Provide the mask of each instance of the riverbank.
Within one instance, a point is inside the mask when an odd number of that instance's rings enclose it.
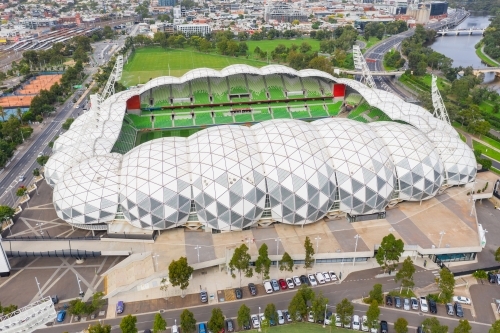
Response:
[[[500,66],[500,63],[490,57],[485,53],[484,52],[484,45],[481,45],[480,47],[476,49],[476,55],[485,63],[489,66],[493,67],[497,67]]]

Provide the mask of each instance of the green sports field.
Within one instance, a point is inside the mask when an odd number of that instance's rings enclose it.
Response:
[[[276,47],[277,45],[281,44],[289,47],[294,44],[300,46],[304,42],[306,42],[312,46],[311,52],[319,51],[320,45],[320,41],[314,39],[306,38],[300,39],[280,39],[268,40],[254,41],[250,40],[246,42],[248,49],[249,54],[253,56],[255,48],[258,46],[262,51],[266,51],[270,54]]]
[[[121,83],[128,87],[141,83],[145,83],[151,79],[156,77],[169,75],[179,77],[192,69],[205,67],[219,70],[233,64],[246,64],[257,67],[265,66],[267,62],[235,57],[230,57],[213,54],[205,54],[191,50],[175,49],[164,49],[159,47],[138,48],[124,66]]]

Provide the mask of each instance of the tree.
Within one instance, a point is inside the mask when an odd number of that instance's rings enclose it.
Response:
[[[399,259],[404,250],[404,242],[400,239],[396,239],[392,233],[383,238],[381,244],[375,257],[378,264],[384,269],[384,273],[387,270],[394,270],[398,265]]]
[[[293,260],[290,255],[286,252],[283,255],[281,260],[279,264],[280,271],[286,271],[293,272],[294,261]]]
[[[242,246],[236,248],[231,259],[229,263],[229,267],[232,271],[236,269],[239,271],[240,281],[240,288],[241,286],[241,275],[244,271],[246,277],[253,277],[253,269],[249,266],[251,257],[248,251],[248,247],[244,244],[240,245]],[[236,276],[233,272],[231,277],[235,278]]]
[[[314,293],[311,288],[304,284],[305,285],[301,285],[299,289],[295,295],[292,299],[288,307],[289,314],[290,314],[293,321],[298,321],[302,318],[306,316],[308,311],[308,301],[312,301],[314,298]]]
[[[237,318],[237,322],[240,328],[242,328],[245,323],[249,322],[251,313],[250,314],[250,309],[244,304],[242,304],[239,309],[238,311]]]
[[[1,117],[3,121],[5,121],[5,117],[6,113],[3,108],[3,107],[0,106],[0,117]]]
[[[337,310],[337,314],[339,317],[342,324],[346,325],[350,324],[350,317],[351,319],[354,311],[354,307],[352,303],[346,298],[344,298],[341,302],[337,304],[336,308]]]
[[[38,156],[36,160],[37,162],[40,166],[44,166],[47,162],[49,158],[49,156],[45,155],[43,155],[39,157]]]
[[[500,246],[495,252],[495,260],[500,262]]]
[[[311,306],[311,310],[313,313],[314,320],[316,321],[319,319],[323,319],[325,313],[326,307],[328,303],[328,299],[327,298],[323,296],[322,292],[321,291],[313,298]]]
[[[471,325],[470,324],[467,319],[460,319],[459,322],[458,326],[455,328],[453,332],[456,333],[470,333],[472,329]]]
[[[2,221],[7,220],[13,217],[16,210],[8,206],[2,205],[0,207],[0,225]]]
[[[27,192],[27,190],[25,186],[21,186],[17,189],[16,194],[16,196],[20,197],[24,196]]]
[[[374,300],[377,301],[378,304],[383,304],[383,295],[382,284],[375,284],[372,290],[370,290],[369,294],[369,298],[370,302]]]
[[[262,320],[260,325],[263,331],[263,332],[267,332],[268,328],[269,330],[270,324],[270,320],[268,318],[264,318],[266,319]]]
[[[89,314],[96,311],[102,307],[105,303],[104,299],[103,301],[104,293],[102,292],[96,292],[92,297],[91,303],[88,306],[88,311],[87,313]]]
[[[180,286],[182,293],[189,285],[189,280],[194,270],[191,266],[188,265],[186,257],[180,257],[178,261],[172,260],[169,266],[169,280],[172,286]]]
[[[97,325],[92,325],[88,327],[88,333],[111,333],[111,326],[109,325],[103,325],[100,323],[95,324]]]
[[[269,279],[269,272],[271,264],[271,260],[269,259],[268,252],[268,247],[266,243],[263,243],[260,247],[258,251],[259,255],[256,261],[255,262],[255,271],[260,274],[261,274],[261,278],[265,279]]]
[[[491,330],[490,328],[489,333],[500,333],[500,320],[498,320],[496,321],[492,324]]]
[[[209,330],[213,332],[217,332],[221,331],[224,327],[224,317],[221,309],[219,308],[215,308],[213,309],[212,310],[212,314],[210,319],[207,324]]]
[[[6,307],[2,307],[0,303],[0,313],[4,314],[2,315],[7,315],[17,310],[18,309],[17,305],[15,305],[11,304]]]
[[[434,317],[431,317],[424,320],[421,325],[423,328],[424,333],[447,333],[448,331],[448,326],[442,325],[440,325],[440,323],[438,319]]]
[[[315,253],[313,246],[308,236],[307,235],[304,243],[305,253],[305,261],[304,266],[307,270],[307,268],[311,268],[314,261],[314,259],[313,257]]]
[[[401,285],[400,292],[401,292],[403,287],[408,289],[412,288],[415,284],[413,280],[413,274],[414,274],[416,270],[410,257],[408,256],[404,261],[401,268],[397,273],[395,276],[395,282],[397,282],[401,281]]]
[[[394,328],[396,332],[397,333],[407,333],[408,331],[408,321],[404,318],[398,318],[396,322],[394,324]]]
[[[67,130],[69,129],[71,125],[74,121],[74,118],[67,118],[65,122],[61,125],[62,129]]]
[[[196,319],[194,318],[194,314],[190,311],[186,309],[181,313],[180,319],[180,323],[181,331],[187,333],[195,333],[196,331]]]
[[[471,275],[475,278],[481,281],[481,283],[483,283],[483,279],[487,279],[488,277],[487,273],[483,270],[477,270]]]
[[[137,333],[138,331],[136,325],[137,321],[137,317],[132,315],[127,315],[121,320],[120,324],[120,328],[122,332],[123,333]]]
[[[40,170],[38,168],[34,168],[32,174],[33,172],[33,176],[37,177],[40,176]]]
[[[264,309],[264,314],[265,318],[276,323],[277,323],[277,311],[276,306],[272,303],[268,304],[267,303],[265,310]]]
[[[449,302],[452,298],[454,290],[455,284],[455,280],[454,276],[452,272],[445,268],[444,268],[440,270],[439,275],[438,287],[440,291],[439,298],[445,302]]]
[[[156,313],[158,314],[155,314],[153,325],[153,333],[158,333],[158,332],[166,330],[167,323],[160,313]],[[181,324],[182,322],[182,314],[181,316]]]
[[[379,304],[376,300],[372,300],[372,302],[369,307],[366,313],[367,319],[367,325],[369,329],[374,328],[374,323],[378,323],[378,320],[380,315],[380,311]]]

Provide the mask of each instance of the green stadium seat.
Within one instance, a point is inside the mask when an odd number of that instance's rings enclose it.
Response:
[[[316,78],[308,77],[304,77],[303,79],[302,77],[302,82],[307,93],[306,96],[309,98],[317,97],[321,97],[322,96],[319,84],[317,79]]]
[[[210,112],[206,113],[196,113],[195,116],[195,124],[199,126],[204,125],[209,125],[213,124],[213,119]]]
[[[251,75],[247,74],[246,76],[248,83],[248,85],[252,98],[253,101],[257,101],[268,100],[264,83],[262,77],[258,75]]]
[[[170,115],[165,115],[163,116],[155,116],[155,118],[154,125],[155,129],[162,128],[171,128],[173,124],[172,121],[172,116]]]
[[[196,79],[191,81],[191,86],[193,93],[194,99],[194,103],[197,104],[210,104],[209,93],[208,84],[208,80],[205,78],[199,78],[201,79]]]
[[[330,115],[325,111],[325,110],[323,106],[324,105],[309,105],[309,107],[310,113],[313,118],[318,117],[326,117]]]
[[[281,75],[269,75],[265,77],[265,79],[267,86],[271,99],[284,99],[285,97],[284,92],[285,88],[282,81]]]
[[[178,118],[174,117],[174,126],[177,127],[189,127],[194,125],[193,118]]]
[[[285,83],[285,87],[288,92],[303,92],[303,89],[301,81],[299,77],[284,75],[283,74],[283,78]],[[289,98],[294,96],[303,97],[303,93],[302,95],[295,95],[289,96]]]
[[[215,112],[214,123],[217,124],[225,124],[234,123],[234,121],[233,116],[225,115],[229,113],[226,111],[222,112]]]
[[[288,108],[275,107],[277,108],[272,108],[272,112],[274,120],[275,119],[287,119],[291,118],[290,114],[287,109]]]
[[[248,93],[248,90],[246,84],[244,75],[240,74],[236,74],[238,75],[232,75],[228,77],[229,82],[230,92],[232,94],[244,94]]]
[[[369,110],[370,106],[368,103],[364,102],[356,107],[355,109],[351,110],[348,116],[348,118],[353,119],[357,118],[360,115],[368,110]]]
[[[212,78],[211,76],[210,81],[210,86],[214,104],[221,103],[225,103],[229,102],[228,92],[228,88],[226,78]]]
[[[324,96],[332,96],[332,84],[320,78],[319,81],[320,85],[323,90],[324,94]]]
[[[237,123],[243,123],[250,122],[254,122],[254,120],[251,114],[245,113],[247,114],[235,114],[234,116],[236,124]]]
[[[148,115],[140,116],[133,114],[127,114],[128,117],[133,124],[134,127],[138,129],[152,128],[152,126],[151,117]]]
[[[309,118],[311,117],[309,113],[310,112],[303,110],[305,111],[297,111],[291,112],[291,115],[293,119],[300,119]]]
[[[112,151],[117,153],[124,154],[134,148],[137,134],[137,130],[125,122],[123,122],[121,130],[119,136],[112,149]]]
[[[343,102],[339,101],[335,103],[326,103],[327,111],[328,109],[328,114],[331,116],[335,116],[339,114],[342,104],[342,103]]]

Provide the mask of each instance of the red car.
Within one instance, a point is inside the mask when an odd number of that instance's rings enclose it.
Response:
[[[280,286],[282,290],[287,289],[287,284],[285,280],[283,279],[279,279],[279,281],[278,281]]]

